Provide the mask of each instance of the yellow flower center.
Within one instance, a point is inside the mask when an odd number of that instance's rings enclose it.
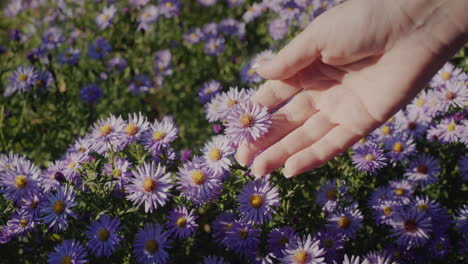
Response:
[[[451,79],[452,76],[451,76],[450,72],[442,72],[441,76],[442,80],[446,81],[450,79]]]
[[[248,73],[248,75],[252,76],[253,75],[257,72],[254,70],[255,69],[250,68],[247,73]]]
[[[130,123],[126,126],[125,131],[126,132],[128,136],[132,136],[136,134],[139,130],[138,126],[137,126],[134,124]]]
[[[373,154],[368,154],[365,156],[365,160],[369,161],[373,161],[375,157],[374,156]]]
[[[405,194],[405,190],[401,188],[397,188],[396,187],[395,192],[398,196],[403,196]]]
[[[112,171],[113,177],[116,178],[120,178],[122,174],[122,170],[118,169],[116,169]]]
[[[391,214],[393,210],[392,209],[390,206],[385,206],[382,210],[383,214],[387,216]]]
[[[156,181],[153,179],[149,177],[146,177],[143,181],[143,187],[144,191],[149,192],[151,192],[155,190],[157,185]]]
[[[193,40],[194,39],[196,38],[196,35],[193,33],[192,32],[189,36],[189,38]]]
[[[238,101],[237,100],[229,99],[228,102],[228,107],[232,107],[234,105],[238,104]]]
[[[73,169],[76,165],[76,163],[72,161],[73,162],[70,162],[67,166],[68,169]]]
[[[216,149],[212,149],[208,154],[209,157],[211,161],[217,161],[221,159],[221,154],[220,150],[215,148]]]
[[[241,240],[245,240],[248,236],[248,231],[244,229],[243,229],[241,230],[240,230],[238,234],[238,238]]]
[[[17,176],[16,176],[15,180],[15,184],[18,189],[22,189],[26,187],[28,183],[28,180],[26,176],[24,175],[19,175]]]
[[[172,2],[166,2],[165,6],[166,4],[166,8],[167,6],[169,8],[173,6]]]
[[[26,80],[28,76],[26,74],[22,74],[18,77],[18,81],[25,81]]]
[[[28,222],[26,219],[21,219],[19,222],[20,226],[23,228],[25,228],[27,226]]]
[[[416,105],[419,107],[422,107],[425,103],[424,99],[420,98],[419,97],[416,101]]]
[[[158,131],[154,133],[153,132],[152,138],[154,141],[158,141],[162,140],[165,136],[165,133],[162,131]]]
[[[205,180],[205,176],[203,172],[200,170],[196,170],[192,172],[192,180],[195,184],[199,185],[203,184]]]
[[[248,114],[244,114],[240,117],[239,121],[243,128],[251,127],[254,123],[254,119],[252,115]]]
[[[419,204],[417,207],[418,210],[420,211],[427,212],[429,208],[430,207],[426,204]]]
[[[52,207],[52,211],[56,214],[58,215],[63,213],[65,210],[65,202],[60,200],[56,201],[55,201]]]
[[[108,124],[101,126],[99,130],[99,131],[101,135],[102,136],[106,136],[113,132],[113,127]]]
[[[104,228],[100,230],[99,230],[97,234],[98,240],[103,241],[107,241],[109,238],[110,234],[108,230]]]
[[[358,141],[362,144],[364,144],[366,142],[366,138],[364,137],[365,138],[362,138]]]
[[[456,131],[455,130],[456,127],[455,124],[451,123],[447,125],[447,130],[450,132]]]
[[[177,222],[177,226],[180,227],[180,228],[185,226],[187,222],[187,220],[185,218],[181,217],[179,218],[178,218]]]
[[[257,194],[253,194],[250,198],[250,203],[252,207],[256,208],[260,208],[262,206],[263,202],[263,197]]]
[[[297,251],[294,255],[294,264],[303,264],[307,263],[310,257],[309,253],[304,250],[299,250],[301,251]]]
[[[384,126],[381,128],[381,132],[385,135],[389,135],[391,132],[391,128],[388,126]]]
[[[343,216],[339,219],[338,224],[338,225],[341,229],[342,228],[346,229],[350,227],[351,223],[351,221],[349,217],[347,216]]]
[[[72,261],[70,256],[63,256],[61,259],[61,264],[72,264]]]
[[[104,20],[107,20],[111,17],[107,14],[104,14],[103,17]]]
[[[329,200],[336,200],[337,198],[337,193],[335,189],[328,189],[326,192],[326,198]]]
[[[159,247],[159,243],[155,240],[148,240],[145,244],[145,250],[151,254],[153,254],[158,251]]]
[[[393,151],[397,153],[401,153],[404,149],[404,145],[400,142],[398,142],[394,144],[392,148]]]
[[[79,153],[83,153],[87,150],[85,148],[81,147],[76,151]]]

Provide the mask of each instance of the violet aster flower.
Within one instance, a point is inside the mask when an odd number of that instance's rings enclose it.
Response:
[[[325,254],[324,249],[320,248],[319,244],[320,242],[312,237],[310,234],[301,238],[297,238],[296,240],[291,242],[287,244],[287,248],[283,251],[284,257],[280,259],[280,263],[289,263],[302,264],[300,263],[309,264],[314,264],[325,263],[323,255]]]
[[[160,121],[156,120],[151,124],[149,128],[143,135],[143,143],[146,149],[152,154],[156,154],[162,149],[168,148],[170,143],[174,141],[177,137],[178,131],[177,127],[172,120],[164,119]]]
[[[324,230],[322,230],[315,235],[314,239],[320,241],[320,242],[319,246],[325,250],[325,254],[323,255],[326,263],[331,263],[339,258],[341,254],[337,251],[341,251],[343,248],[344,240],[342,236],[336,233],[331,232],[327,232]]]
[[[187,162],[179,169],[178,176],[179,186],[176,188],[181,191],[181,195],[198,206],[201,206],[215,199],[219,196],[222,186],[220,177],[210,171],[205,165],[200,162],[199,158],[195,157],[194,158],[193,162]]]
[[[449,81],[455,79],[463,73],[463,69],[456,67],[452,64],[448,62],[437,72],[437,73],[432,79],[430,83],[431,87],[438,87],[441,85],[445,84]]]
[[[324,211],[330,212],[334,211],[337,207],[340,201],[344,200],[345,196],[344,197],[346,190],[347,192],[347,188],[343,183],[339,188],[336,182],[336,178],[331,180],[328,180],[322,184],[317,192],[316,199],[316,203],[321,206]]]
[[[55,49],[60,46],[60,45],[65,39],[62,30],[56,27],[51,27],[45,31],[42,37],[42,40],[41,47],[47,49],[47,50],[51,50]]]
[[[108,62],[108,67],[109,71],[115,70],[120,72],[124,70],[127,66],[128,65],[127,60],[121,57],[117,57],[110,59]]]
[[[125,126],[125,123],[121,117],[122,116],[117,117],[111,114],[108,118],[104,118],[99,120],[94,123],[92,131],[92,136],[94,140],[104,142],[104,149],[96,150],[99,154],[103,154],[107,151],[112,149],[116,151],[119,144],[115,144],[120,142],[120,141],[124,140],[125,134],[124,130]]]
[[[244,83],[259,83],[263,81],[263,78],[257,74],[254,67],[252,66],[255,64],[251,63],[247,63],[241,70],[240,73],[241,81]]]
[[[377,190],[373,191],[369,200],[369,207],[372,207],[379,206],[381,202],[389,200],[391,200],[393,196],[392,193],[392,188],[388,186],[383,186],[385,187],[379,187]]]
[[[257,248],[260,242],[260,230],[252,225],[242,222],[236,221],[238,222],[233,223],[232,227],[226,232],[226,243],[227,247],[231,249],[235,252],[240,255],[247,256]]]
[[[73,48],[69,47],[66,51],[60,53],[57,60],[59,64],[67,64],[72,66],[77,64],[81,56],[81,52],[80,49]]]
[[[243,23],[231,18],[227,18],[222,20],[219,25],[219,28],[222,33],[226,35],[235,36],[241,36],[245,34],[245,23]]]
[[[141,74],[134,77],[134,81],[129,85],[128,89],[131,94],[135,96],[139,95],[139,94],[148,92],[154,85],[153,81],[151,79],[148,75]]]
[[[431,257],[431,258],[436,259],[441,259],[443,258],[452,251],[452,246],[450,240],[448,236],[444,234],[437,234],[436,236],[432,238],[427,248],[427,251]]]
[[[125,139],[128,143],[132,143],[141,139],[146,131],[148,131],[150,124],[147,120],[147,118],[139,112],[139,113],[128,114],[128,120],[124,129],[125,135]]]
[[[248,143],[256,140],[268,132],[271,122],[271,116],[267,108],[250,102],[246,102],[238,105],[231,110],[230,114],[226,118],[227,123],[225,132],[237,146],[245,139]]]
[[[281,205],[278,189],[274,185],[270,183],[268,179],[261,178],[247,183],[240,192],[237,198],[239,205],[241,220],[248,223],[255,224],[262,224],[271,220],[273,214],[277,213],[274,208]]]
[[[189,149],[182,149],[180,152],[180,158],[181,162],[186,162],[192,159],[192,151]]]
[[[32,197],[26,198],[22,200],[21,206],[18,211],[18,213],[23,214],[31,215],[34,219],[39,218],[40,214],[40,204],[42,204],[45,198],[43,194],[38,194],[40,195],[35,195]]]
[[[21,240],[25,236],[27,236],[30,232],[35,230],[35,226],[39,224],[39,219],[35,218],[33,215],[23,211],[24,212],[14,213],[11,219],[7,221],[7,226],[12,236],[18,236]]]
[[[13,238],[13,234],[10,231],[7,225],[2,225],[4,226],[0,226],[0,244],[4,244],[9,242]]]
[[[161,50],[156,52],[155,56],[154,65],[154,70],[156,75],[164,76],[168,76],[172,74],[173,72],[171,63],[172,55],[170,51],[171,50],[166,49],[165,50]]]
[[[210,171],[211,172],[216,175],[221,175],[228,171],[230,167],[231,163],[231,157],[235,151],[230,144],[229,138],[223,135],[214,136],[214,137],[206,144],[202,150],[204,162]]]
[[[218,37],[214,37],[210,38],[205,42],[204,51],[206,55],[212,56],[216,56],[220,54],[224,49],[225,45],[225,41],[223,37],[219,36]]]
[[[75,201],[75,193],[72,188],[67,187],[63,188],[59,187],[55,193],[50,192],[47,196],[47,201],[43,205],[41,209],[42,220],[44,224],[48,224],[48,228],[56,232],[66,230],[68,226],[68,216],[75,218],[77,217],[77,214],[71,210],[71,209],[77,205]]]
[[[23,158],[18,158],[15,163],[8,166],[11,166],[9,170],[6,170],[0,174],[0,186],[3,187],[0,191],[6,199],[13,201],[15,204],[19,203],[22,199],[32,197],[36,194],[41,193],[40,178],[41,171],[32,163],[30,161]]]
[[[388,155],[390,163],[394,166],[396,166],[397,162],[402,162],[407,160],[410,156],[414,155],[416,151],[416,147],[413,138],[405,134],[398,134],[393,137],[389,139],[384,142],[384,148],[389,151]]]
[[[451,217],[448,213],[446,209],[441,206],[437,201],[433,200],[426,196],[418,196],[411,202],[411,207],[422,213],[426,213],[431,217],[431,221],[433,228],[433,232],[441,233],[446,231],[449,226],[451,221]]]
[[[81,243],[76,240],[63,240],[62,243],[54,247],[54,252],[49,253],[48,258],[48,264],[60,264],[64,263],[83,264],[88,263],[87,256],[87,252],[85,247]]]
[[[387,140],[392,139],[396,135],[398,131],[398,127],[396,126],[396,122],[388,122],[387,120],[387,122],[383,124],[377,129],[372,132],[372,136],[375,140],[376,143],[384,142]]]
[[[445,118],[441,120],[440,124],[435,127],[440,131],[440,134],[438,138],[441,142],[446,143],[453,143],[458,141],[461,133],[462,133],[462,126],[456,123],[454,119],[452,118]]]
[[[468,181],[468,156],[464,156],[460,157],[459,162],[458,160],[459,171],[464,181]]]
[[[283,251],[286,247],[289,242],[291,241],[295,241],[298,237],[298,235],[292,227],[286,226],[284,227],[276,228],[271,231],[268,235],[268,243],[267,243],[269,251],[271,251],[277,258],[281,258],[284,256]]]
[[[84,102],[88,104],[90,104],[97,103],[103,96],[103,92],[101,88],[95,84],[89,84],[80,89],[80,99]]]
[[[190,30],[186,33],[185,33],[183,37],[185,45],[186,44],[194,44],[199,43],[203,36],[203,34],[200,28],[195,28]]]
[[[287,21],[283,19],[279,18],[271,21],[268,28],[270,35],[271,36],[273,40],[278,40],[283,39],[287,32],[288,32],[288,28]]]
[[[229,262],[225,261],[224,258],[216,256],[207,256],[203,257],[203,262],[198,262],[198,264],[229,264]]]
[[[206,40],[211,39],[209,38],[214,38],[218,36],[218,26],[217,24],[213,22],[214,23],[209,23],[203,26],[202,32],[203,34],[203,39]]]
[[[379,169],[385,167],[387,160],[382,149],[378,145],[374,144],[367,144],[355,150],[355,152],[352,157],[353,164],[359,171],[366,172],[371,174],[375,174]]]
[[[231,229],[233,225],[237,220],[237,218],[235,214],[231,211],[225,211],[221,213],[215,218],[215,219],[212,224],[213,231],[212,235],[213,237],[216,242],[222,245],[227,246],[226,241],[226,233]]]
[[[163,230],[162,226],[158,224],[153,224],[147,223],[142,229],[141,227],[135,237],[135,241],[133,245],[133,254],[138,263],[146,264],[157,263],[165,263],[168,261],[169,255],[167,251],[170,247],[169,242],[169,234]]]
[[[373,206],[373,215],[378,225],[392,225],[394,215],[404,206],[401,202],[393,200],[384,200],[378,204]]]
[[[444,112],[448,111],[450,107],[458,107],[463,108],[468,100],[468,89],[467,85],[466,80],[454,80],[445,83],[440,90],[435,93],[439,97],[440,110]]]
[[[112,5],[108,7],[104,7],[104,8],[100,14],[96,17],[96,23],[98,27],[102,30],[108,27],[113,23],[113,19],[117,10],[117,8],[113,5]]]
[[[47,169],[42,172],[41,177],[41,184],[44,189],[46,193],[57,189],[60,185],[66,181],[66,178],[64,174],[65,166],[63,161],[53,161],[55,162],[51,163]]]
[[[113,160],[113,163],[108,163],[104,164],[103,172],[108,175],[113,180],[105,184],[109,187],[115,184],[115,189],[119,190],[125,188],[126,185],[130,179],[131,175],[132,175],[130,171],[132,165],[129,161],[123,158],[117,158]]]
[[[50,88],[54,80],[52,75],[50,72],[46,71],[40,71],[38,72],[37,73],[37,78],[35,82],[35,86],[38,92],[44,92],[49,88]]]
[[[396,121],[397,126],[399,126],[404,133],[408,133],[409,135],[414,137],[418,139],[422,139],[427,129],[430,119],[419,112],[415,111],[409,111],[406,115],[402,113]]]
[[[234,8],[240,5],[246,1],[244,0],[227,0],[228,5],[230,8]]]
[[[136,8],[139,9],[146,5],[150,0],[130,0],[130,4]]]
[[[402,204],[406,205],[410,203],[414,190],[414,185],[410,182],[406,180],[395,180],[389,182],[389,186],[391,189],[390,196],[391,194],[390,199],[401,202]]]
[[[164,206],[169,198],[170,196],[169,190],[172,186],[170,175],[165,173],[165,167],[158,164],[156,168],[154,161],[150,163],[145,163],[132,171],[134,178],[130,179],[130,183],[126,186],[127,199],[133,202],[134,206],[139,207],[144,203],[145,211],[151,213],[160,206]]]
[[[344,237],[353,239],[356,235],[356,232],[360,229],[362,225],[363,217],[360,211],[359,211],[357,203],[353,203],[353,204],[343,209],[338,209],[327,216],[328,223],[326,225],[327,229],[332,232],[345,236]]]
[[[366,254],[362,264],[398,264],[398,263],[393,261],[391,256],[385,252],[383,252],[371,251]]]
[[[223,120],[226,116],[230,114],[231,109],[242,102],[246,102],[250,99],[251,95],[250,91],[243,88],[239,90],[237,87],[230,87],[230,89],[226,92],[219,94],[219,97],[215,96],[212,101],[216,101],[217,106],[214,115],[220,119],[210,118],[210,113],[208,112],[209,121],[212,122],[218,120]]]
[[[397,244],[408,248],[412,248],[421,246],[425,244],[430,238],[429,234],[432,230],[431,219],[429,215],[414,209],[407,210],[400,210],[394,217],[394,221],[392,224],[393,227],[392,232],[392,237],[396,238]]]
[[[185,207],[179,206],[174,209],[170,211],[167,217],[168,222],[166,222],[165,226],[172,237],[180,239],[184,239],[192,235],[195,231],[198,225],[195,221],[197,218],[197,216],[194,216],[194,210],[189,210]]]
[[[342,262],[333,261],[333,264],[369,264],[369,262],[361,261],[361,260],[360,256],[355,256],[351,255],[349,256],[346,254],[345,254]],[[386,262],[385,264],[387,264]]]
[[[4,11],[4,15],[8,17],[16,17],[19,13],[20,11],[24,10],[23,5],[23,1],[21,0],[12,0],[11,2],[10,0]]]
[[[107,54],[109,52],[113,49],[107,40],[101,37],[98,38],[98,39],[89,45],[88,50],[88,57],[92,59],[103,59]]]
[[[122,227],[118,218],[112,218],[107,215],[101,215],[99,219],[93,222],[87,227],[86,236],[89,241],[88,243],[88,247],[91,252],[98,257],[103,256],[109,257],[115,251],[119,244],[122,239],[118,232]]]
[[[205,103],[210,101],[214,96],[222,90],[221,83],[215,80],[210,80],[212,81],[205,82],[200,88],[198,92],[198,96],[201,103]]]
[[[437,181],[436,175],[440,174],[440,166],[438,160],[428,154],[424,153],[414,159],[410,161],[409,165],[405,172],[404,176],[410,181],[416,184],[419,184],[424,187]]]
[[[37,72],[33,66],[27,66],[25,67],[21,66],[15,69],[9,78],[9,84],[4,92],[4,96],[7,97],[11,96],[15,92],[23,93],[29,91],[35,83],[37,79]]]
[[[153,5],[147,5],[142,11],[140,16],[138,20],[140,23],[138,26],[138,31],[140,31],[144,30],[144,31],[148,30],[151,25],[156,22],[158,18],[160,13],[158,7],[157,7]]]
[[[182,4],[179,0],[159,0],[160,4],[158,6],[161,16],[162,15],[167,18],[171,18],[179,16],[180,9]]]
[[[456,229],[458,229],[463,236],[467,236],[468,232],[468,220],[467,222],[468,216],[468,205],[464,205],[461,209],[460,207],[456,212],[455,221]]]
[[[271,50],[264,50],[256,55],[253,60],[252,63],[252,68],[254,68],[254,69],[258,67],[264,63],[271,60],[275,55],[273,51]]]

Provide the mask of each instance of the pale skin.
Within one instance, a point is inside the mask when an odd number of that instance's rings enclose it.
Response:
[[[240,164],[250,165],[255,176],[263,176],[284,165],[283,173],[287,178],[316,168],[346,150],[353,144],[379,126],[409,102],[420,90],[424,88],[439,68],[468,42],[468,0],[349,0],[318,16],[302,33],[297,36],[271,60],[260,65],[255,70],[267,80],[252,97],[252,101],[277,111],[272,114],[272,126],[267,134],[253,143],[242,143],[237,150],[236,158]]]

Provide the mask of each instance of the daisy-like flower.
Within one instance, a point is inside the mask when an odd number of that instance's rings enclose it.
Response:
[[[325,263],[323,255],[325,254],[324,250],[319,245],[320,241],[313,239],[311,235],[306,236],[301,238],[297,238],[296,240],[291,242],[287,244],[287,248],[283,251],[284,257],[280,259],[280,263],[297,264],[314,264]]]
[[[124,135],[125,122],[123,120],[120,116],[117,117],[111,114],[108,118],[97,120],[99,121],[95,122],[92,130],[92,135],[94,139],[98,141],[102,141],[106,142],[106,151],[109,146],[110,150],[110,147],[108,143],[113,141],[116,139],[123,139]],[[100,150],[98,153],[101,154]],[[112,146],[115,147],[117,146]]]
[[[201,163],[199,158],[195,157],[192,162],[187,162],[179,169],[178,176],[179,186],[176,188],[181,191],[181,195],[191,201],[196,205],[201,206],[215,199],[219,196],[222,186],[220,177],[209,171],[207,167],[202,163]]]
[[[5,171],[0,174],[0,186],[4,186],[0,191],[0,192],[4,194],[5,198],[14,202],[15,203],[19,203],[23,198],[27,198],[32,197],[36,194],[41,193],[40,181],[40,177],[41,171],[33,164],[30,161],[23,158],[18,158],[14,164],[10,165],[10,169]]]
[[[284,227],[276,228],[271,231],[268,235],[268,247],[271,252],[278,258],[282,258],[284,256],[283,251],[286,247],[289,242],[291,241],[295,241],[298,237],[298,235],[292,227],[286,226]]]
[[[150,0],[130,0],[130,4],[136,8],[139,9],[145,6]]]
[[[63,240],[62,243],[54,247],[54,252],[49,253],[48,258],[48,264],[63,264],[65,263],[82,264],[88,263],[87,256],[87,252],[85,247],[81,243],[76,240]]]
[[[149,29],[152,24],[156,22],[158,18],[160,13],[158,7],[157,7],[153,5],[147,5],[142,11],[140,16],[138,19],[139,23],[138,27],[138,31],[145,30],[145,31]]]
[[[42,40],[41,47],[44,48],[48,50],[52,50],[58,48],[61,44],[61,43],[65,41],[65,38],[61,29],[57,27],[51,27],[46,30],[42,36]]]
[[[13,235],[10,231],[7,225],[2,225],[4,226],[0,226],[0,244],[4,244],[7,243],[13,239]]]
[[[398,129],[399,129],[396,124],[395,119],[394,117],[393,117],[383,124],[378,128],[372,132],[372,136],[375,140],[376,143],[380,142],[384,142],[392,138],[398,133]]]
[[[77,217],[77,214],[71,210],[75,206],[78,204],[75,201],[75,193],[72,188],[67,187],[63,188],[59,187],[55,193],[50,192],[47,196],[47,201],[43,204],[40,212],[42,216],[43,223],[48,225],[48,228],[56,232],[65,230],[68,226],[68,216],[75,218]]]
[[[416,184],[419,184],[424,187],[437,181],[438,180],[436,177],[440,172],[440,166],[438,160],[428,154],[424,153],[415,158],[409,162],[409,165],[405,172],[404,176],[410,181]]]
[[[112,5],[108,7],[104,7],[104,8],[100,14],[96,17],[96,23],[98,27],[102,30],[106,28],[112,24],[113,20],[114,17],[117,10],[117,8],[113,5]]]
[[[222,120],[225,116],[225,109],[222,107],[225,94],[223,93],[217,93],[209,102],[205,104],[205,109],[206,117],[209,122],[214,122]]]
[[[155,154],[159,153],[161,149],[168,148],[170,143],[174,141],[177,137],[178,129],[172,120],[165,118],[160,121],[156,120],[151,124],[149,129],[143,134],[143,143],[146,148],[150,153]]]
[[[217,37],[209,38],[205,43],[204,50],[205,54],[211,56],[216,56],[220,54],[224,49],[225,45],[225,41],[223,37],[219,36]]]
[[[187,210],[187,208],[182,206],[177,207],[168,213],[170,214],[167,217],[168,222],[166,222],[165,226],[172,237],[180,239],[184,239],[192,235],[195,231],[198,225],[195,221],[198,218],[194,214],[194,210]]]
[[[444,84],[441,90],[437,91],[437,95],[440,101],[440,110],[446,112],[451,107],[458,107],[463,108],[468,100],[468,90],[467,83],[461,80],[454,80]]]
[[[356,232],[361,228],[363,219],[362,213],[359,211],[357,203],[353,203],[353,204],[343,209],[338,209],[327,216],[328,223],[326,225],[327,229],[332,232],[342,235],[347,238],[353,239],[356,235]]]
[[[265,50],[256,55],[253,61],[252,62],[252,68],[254,68],[254,69],[258,67],[264,63],[272,59],[275,55],[273,51],[271,50]]]
[[[126,186],[127,199],[133,202],[134,206],[139,207],[144,203],[145,208],[145,212],[149,212],[151,213],[159,206],[164,206],[170,196],[169,190],[172,186],[170,175],[165,173],[165,167],[158,164],[156,168],[154,161],[150,163],[145,163],[132,171],[134,178],[130,179],[130,183]]]
[[[231,111],[232,108],[241,103],[246,102],[250,99],[251,95],[249,91],[248,90],[243,88],[239,90],[237,87],[230,87],[230,89],[226,92],[220,94],[219,103],[219,110],[223,113],[221,118],[219,120],[223,120],[228,116],[226,115],[230,115]]]
[[[21,206],[19,210],[18,209],[18,213],[23,214],[31,215],[34,219],[39,218],[40,214],[40,209],[41,209],[40,205],[44,200],[45,196],[44,198],[43,194],[38,194],[40,195],[35,195],[32,197],[27,198],[22,200]]]
[[[245,139],[248,143],[256,140],[268,132],[271,122],[271,116],[267,108],[250,102],[246,102],[240,104],[232,109],[226,119],[227,122],[225,134],[229,136],[234,143],[238,145]]]
[[[276,213],[274,207],[281,206],[278,189],[266,179],[256,179],[256,180],[248,182],[243,188],[237,198],[239,204],[239,208],[242,221],[253,224],[262,224],[271,220],[272,215]]]
[[[37,77],[35,81],[35,85],[36,89],[40,92],[45,92],[52,84],[54,80],[54,79],[51,73],[47,71],[38,71],[37,73]]]
[[[247,223],[236,221],[232,226],[226,233],[226,246],[231,249],[235,252],[240,255],[248,256],[250,252],[251,253],[256,250],[260,242],[260,230],[252,225]]]
[[[24,211],[21,212],[13,214],[12,218],[7,222],[7,226],[12,235],[17,236],[21,239],[25,236],[27,236],[31,231],[35,230],[35,226],[39,223],[38,219],[33,216],[33,215],[28,213]]]
[[[324,230],[322,230],[315,235],[314,239],[320,241],[320,242],[319,246],[324,249],[325,253],[323,256],[325,259],[326,263],[331,263],[341,256],[341,254],[337,251],[342,251],[344,242],[343,237],[336,233],[331,232],[327,232]]]
[[[271,21],[268,27],[268,29],[269,33],[273,40],[279,40],[283,38],[286,34],[288,30],[288,24],[286,20],[281,18],[279,18]]]
[[[203,256],[203,261],[198,263],[199,264],[229,264],[229,262],[225,261],[225,259],[221,257],[215,256],[205,256],[204,258]]]
[[[98,257],[103,256],[109,257],[116,249],[123,238],[117,233],[122,227],[118,218],[112,218],[107,215],[101,215],[99,220],[93,222],[87,227],[86,236],[89,241],[88,243],[88,247],[91,252]]]
[[[231,156],[234,154],[235,150],[231,145],[228,136],[219,135],[214,137],[206,144],[202,150],[204,162],[210,171],[211,172],[216,175],[221,175],[228,171],[231,165]]]
[[[396,124],[400,129],[404,133],[408,133],[409,135],[418,139],[422,139],[427,129],[430,119],[423,114],[415,110],[409,111],[405,114],[401,111],[396,120]]]
[[[9,78],[9,84],[4,92],[4,96],[7,97],[11,96],[15,92],[23,93],[29,91],[30,89],[35,83],[38,77],[37,72],[33,66],[27,66],[25,67],[21,66],[15,69]]]
[[[378,224],[383,225],[383,224],[387,225],[391,225],[393,222],[393,216],[401,209],[403,205],[399,201],[389,200],[385,200],[383,201],[377,205],[373,206],[373,215],[377,223]]]
[[[117,57],[110,59],[108,62],[108,67],[109,71],[114,71],[121,72],[127,67],[128,63],[126,59],[121,57]]]
[[[406,109],[408,113],[412,113],[419,114],[423,116],[427,117],[425,112],[426,112],[427,107],[428,103],[428,93],[424,90],[422,90],[412,101],[411,103],[407,105]]]
[[[129,161],[123,158],[117,158],[115,159],[114,159],[113,163],[107,163],[104,165],[103,172],[113,179],[111,180],[113,181],[106,183],[110,186],[114,184],[116,184],[115,188],[118,190],[124,188],[130,179],[131,175],[132,175],[130,171],[132,165]]]
[[[228,19],[223,19],[219,24],[219,28],[222,33],[226,35],[233,36],[243,36],[245,33],[245,23],[237,21],[237,20],[230,18],[226,18]]]
[[[391,257],[388,253],[384,252],[370,251],[372,252],[367,253],[362,263],[363,264],[398,264],[397,262],[393,261],[392,256]]]
[[[385,167],[387,159],[384,154],[381,148],[375,144],[366,144],[356,150],[352,157],[353,165],[360,171],[372,174],[374,174],[381,168]]]
[[[231,229],[233,225],[237,220],[237,218],[235,214],[231,211],[225,211],[218,215],[213,222],[212,226],[213,228],[213,232],[212,234],[215,241],[220,244],[226,246],[226,233]]]
[[[218,28],[218,24],[217,24],[214,22],[212,22],[204,25],[202,31],[204,40],[208,40],[208,39],[217,37],[219,32]]]
[[[161,15],[165,16],[167,18],[177,17],[179,14],[180,9],[182,5],[183,4],[179,1],[181,0],[161,0],[159,5],[158,6]]]
[[[453,118],[445,118],[441,120],[440,124],[436,126],[436,130],[437,129],[441,132],[438,139],[442,142],[445,143],[453,143],[458,141],[463,128],[461,125],[457,124]]]
[[[21,156],[15,153],[9,152],[11,153],[5,154],[0,153],[0,173],[4,173],[7,171],[11,171],[15,170],[19,163],[19,161],[27,161],[27,159],[23,156]],[[0,179],[0,187],[2,186],[2,182]]]
[[[66,178],[64,174],[65,167],[63,161],[53,161],[55,162],[51,163],[47,169],[42,172],[41,177],[41,184],[44,189],[44,192],[48,193],[49,192],[57,189],[61,184],[62,183],[66,181]]]
[[[80,99],[84,102],[88,104],[90,104],[97,103],[103,96],[103,91],[100,87],[95,84],[89,84],[80,89]]]
[[[169,234],[163,230],[162,226],[158,224],[153,224],[147,223],[144,227],[139,230],[135,237],[135,241],[133,245],[133,252],[134,256],[138,263],[144,264],[161,263],[165,263],[168,261],[169,255],[167,251],[170,247],[169,242]]]
[[[205,7],[210,6],[216,4],[217,0],[197,0],[197,2],[201,5]]]
[[[413,138],[405,134],[398,134],[390,138],[384,142],[384,148],[389,151],[388,154],[389,160],[392,165],[396,167],[397,162],[402,162],[406,160],[416,152],[416,147]]]
[[[460,232],[462,235],[467,236],[468,232],[468,205],[464,205],[463,207],[456,210],[455,223],[456,227]]]
[[[222,88],[220,82],[215,80],[211,80],[203,84],[200,88],[198,92],[198,96],[201,103],[205,103],[210,101],[216,94],[220,92]]]
[[[155,56],[154,65],[154,70],[156,75],[163,76],[168,76],[172,74],[173,72],[171,65],[172,54],[171,54],[170,50],[166,49],[165,50],[161,50],[156,52]]]
[[[342,262],[333,261],[333,264],[371,264],[367,261],[361,261],[361,260],[360,256],[355,256],[351,255],[349,256],[346,254],[345,254]]]
[[[132,143],[141,139],[144,133],[148,130],[150,125],[146,117],[139,112],[139,113],[128,114],[128,120],[125,126],[124,130],[126,138],[127,143]]]
[[[88,57],[92,59],[103,59],[112,49],[112,47],[107,40],[101,37],[99,37],[96,41],[90,44],[88,48]]]
[[[438,87],[441,85],[445,84],[450,81],[455,79],[463,73],[462,69],[454,66],[454,65],[448,62],[437,72],[437,73],[432,79],[430,83],[431,87]]]
[[[131,83],[128,87],[129,92],[133,95],[136,96],[142,93],[145,93],[149,91],[151,87],[155,86],[154,85],[153,81],[151,79],[148,75],[143,74],[139,74],[134,77],[134,82]]]
[[[432,238],[428,247],[428,252],[431,257],[435,259],[439,259],[444,258],[447,254],[451,252],[452,248],[449,237],[447,235],[443,234],[437,234],[436,236]]]
[[[407,180],[394,180],[396,181],[391,181],[389,182],[390,192],[390,199],[401,202],[402,204],[406,205],[410,203],[414,191],[414,187],[412,183]]]
[[[428,214],[431,218],[431,222],[433,227],[433,231],[438,233],[445,232],[448,228],[451,222],[451,218],[446,209],[442,207],[437,201],[433,200],[426,196],[418,196],[411,202],[411,207],[422,213]]]
[[[378,206],[384,201],[391,200],[392,198],[392,188],[388,186],[384,186],[386,187],[379,187],[377,190],[373,191],[369,200],[369,207],[374,207]]]
[[[405,247],[410,248],[418,247],[424,245],[430,238],[429,234],[432,230],[431,219],[429,215],[413,209],[407,210],[400,210],[394,217],[394,221],[392,224],[393,227],[391,236],[395,238],[398,245]]]
[[[80,153],[68,153],[63,163],[63,174],[67,180],[73,183],[76,183],[80,175],[78,171],[81,167],[82,169],[82,164],[86,162],[87,156]],[[56,175],[61,181],[60,176],[62,175]]]
[[[339,201],[344,200],[344,195],[347,190],[346,186],[342,184],[339,188],[335,179],[331,179],[333,180],[328,180],[322,184],[317,192],[316,201],[317,204],[322,207],[322,210],[329,212],[333,211],[337,208]]]
[[[259,83],[263,81],[263,78],[257,74],[257,73],[254,67],[254,64],[250,63],[248,63],[244,66],[243,66],[240,72],[240,76],[242,83]]]

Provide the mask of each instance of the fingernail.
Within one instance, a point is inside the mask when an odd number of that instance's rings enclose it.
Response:
[[[282,170],[284,171],[282,172],[285,177],[286,178],[290,178],[294,176],[294,175],[286,170]]]

